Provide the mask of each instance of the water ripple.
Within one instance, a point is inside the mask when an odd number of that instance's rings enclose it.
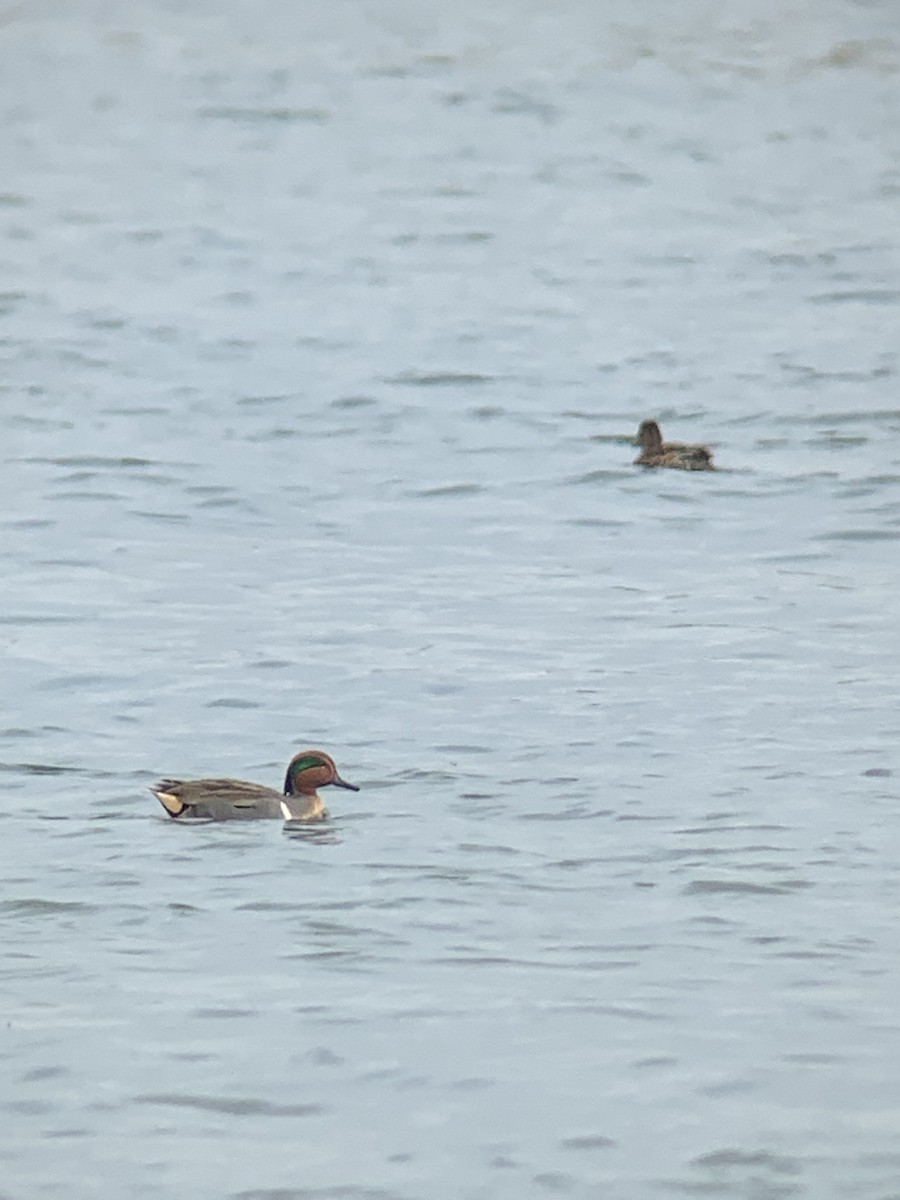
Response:
[[[240,1097],[228,1097],[170,1093],[136,1095],[133,1099],[135,1103],[181,1108],[190,1108],[213,1113],[241,1117],[304,1117],[318,1115],[326,1111],[322,1106],[314,1104],[276,1104],[263,1100]]]

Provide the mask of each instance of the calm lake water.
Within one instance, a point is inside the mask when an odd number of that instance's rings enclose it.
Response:
[[[898,812],[898,555],[900,551],[900,11],[893,2],[538,4],[152,2],[64,5],[41,1],[7,10],[0,31],[3,177],[0,192],[2,780],[2,1200],[520,1200],[524,1197],[896,1200],[900,1195],[900,816]],[[321,828],[173,824],[145,788],[161,775],[231,774],[278,786],[290,755],[309,744],[327,748],[361,793],[327,792],[333,819]],[[648,415],[671,437],[711,443],[719,473],[640,472],[630,438]]]

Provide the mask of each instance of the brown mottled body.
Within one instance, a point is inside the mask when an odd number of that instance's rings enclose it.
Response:
[[[641,448],[641,453],[634,461],[636,465],[691,470],[713,470],[712,454],[706,446],[674,442],[668,443],[663,442],[659,425],[654,420],[645,420],[640,425],[636,441]]]
[[[306,750],[294,756],[287,769],[283,792],[250,782],[225,778],[190,780],[163,780],[150,789],[172,818],[198,818],[217,821],[224,820],[279,819],[306,821],[321,820],[327,816],[327,811],[317,792],[318,788],[331,785],[355,791],[359,788],[341,779],[333,760],[324,751]]]

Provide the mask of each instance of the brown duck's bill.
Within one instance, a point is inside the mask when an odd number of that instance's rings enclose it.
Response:
[[[341,788],[357,792],[361,789],[357,786],[342,779],[335,772],[335,777],[331,782],[333,786],[337,786]]]

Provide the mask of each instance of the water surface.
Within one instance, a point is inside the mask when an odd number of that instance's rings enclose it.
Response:
[[[900,538],[897,19],[893,5],[836,0],[812,10],[755,3],[516,6],[170,4],[145,1],[123,12],[100,5],[11,9],[3,26],[2,353],[2,783],[3,1199],[196,1196],[202,1200],[480,1200],[550,1195],[628,1200],[654,1196],[887,1200],[900,1194],[896,775],[897,543]],[[361,793],[333,792],[327,827],[175,825],[145,790],[160,775],[232,774],[277,785],[293,751],[325,746]],[[722,470],[711,475],[636,471],[631,436],[648,415],[672,437],[710,442]]]

